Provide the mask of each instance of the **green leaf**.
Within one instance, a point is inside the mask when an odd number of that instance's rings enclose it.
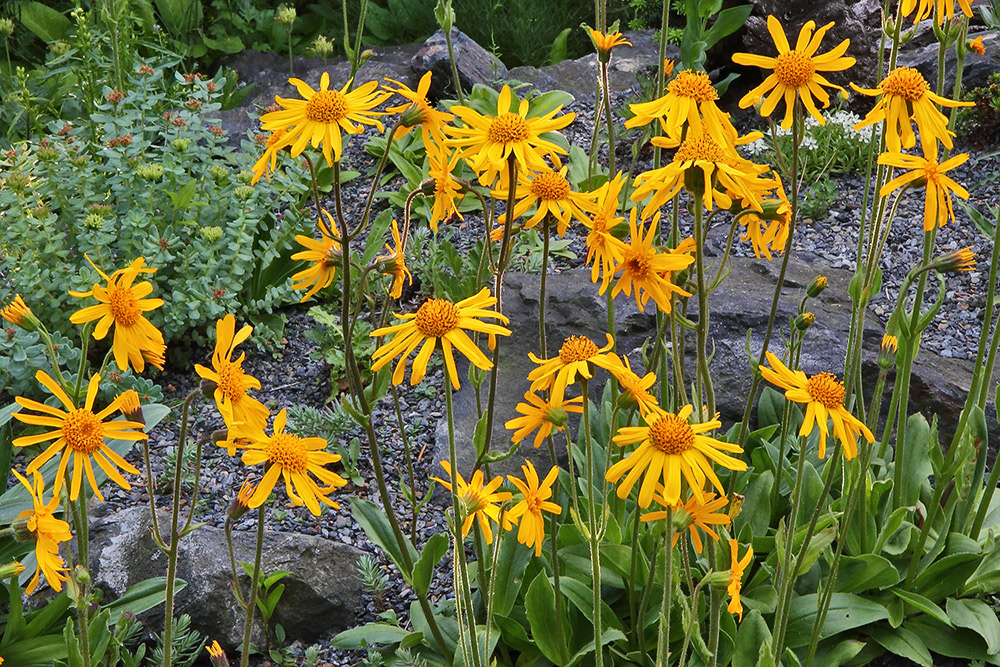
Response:
[[[882,647],[891,652],[925,667],[933,667],[933,661],[929,651],[919,635],[904,627],[900,627],[896,629],[885,628],[884,626],[876,626],[870,633],[873,640]]]
[[[206,36],[202,38],[204,43],[209,49],[228,54],[233,54],[242,51],[245,47],[241,39],[235,35],[228,35],[220,39],[213,39]]]
[[[813,535],[810,541],[798,571],[798,576],[801,576],[809,570],[824,550],[826,550],[837,536],[837,524],[834,523]]]
[[[578,651],[574,655],[572,659],[566,667],[574,667],[580,664],[584,657],[593,652],[596,640],[591,640]],[[621,631],[613,629],[605,629],[602,634],[602,645],[606,645],[615,641],[627,638]]]
[[[366,646],[399,644],[412,634],[421,634],[411,632],[403,628],[385,623],[371,623],[344,631],[335,636],[331,642],[332,647],[344,649],[357,649]]]
[[[888,610],[882,605],[876,602],[856,595],[845,593],[834,593],[831,597],[828,613],[819,637],[824,639],[854,628],[866,626],[888,618]],[[817,612],[818,602],[816,593],[797,597],[791,601],[789,612],[789,622],[786,633],[786,645],[791,648],[799,648],[809,644]]]
[[[563,665],[568,662],[569,656],[565,641],[559,641],[555,602],[553,589],[546,573],[542,570],[535,578],[530,585],[525,596],[525,609],[534,641],[545,657],[557,665]]]
[[[888,559],[874,554],[866,554],[861,556],[844,556],[839,567],[835,590],[842,592],[858,593],[873,589],[881,589],[898,583],[901,579],[901,575]]]
[[[366,266],[370,263],[383,248],[388,240],[386,235],[392,220],[392,209],[390,208],[383,211],[376,217],[368,231],[365,248],[362,258],[362,264]]]
[[[982,636],[986,643],[988,653],[993,654],[1000,652],[1000,622],[997,618],[997,614],[984,602],[974,599],[960,599],[948,598],[946,602],[947,613],[953,625],[971,630]]]
[[[47,43],[55,42],[65,37],[72,25],[70,20],[60,12],[40,2],[29,2],[21,7],[20,21],[34,34]]]
[[[919,594],[914,592],[896,588],[892,588],[891,592],[908,604],[947,625],[951,625],[951,622],[946,614],[934,602]]]
[[[770,501],[774,479],[774,474],[767,469],[763,473],[753,476],[744,493],[745,499],[740,513],[734,521],[737,534],[744,525],[749,525],[753,535],[765,535],[770,523],[771,508]]]
[[[588,620],[593,624],[593,589],[577,579],[570,577],[562,577],[560,581],[561,591]],[[624,629],[620,621],[610,607],[602,600],[602,626],[605,630],[610,627],[620,630]]]
[[[565,91],[557,90],[553,90],[542,94],[529,100],[529,108],[526,117],[531,118],[542,116],[560,107],[564,107],[575,100],[574,96]]]
[[[67,619],[63,634],[66,651],[67,661],[68,667],[84,667],[83,658],[77,636],[74,630],[74,624],[72,619]]]
[[[58,660],[66,660],[67,654],[65,634],[47,634],[42,636],[25,639],[3,647],[3,656],[7,664],[14,665],[40,665],[53,664]]]
[[[551,46],[548,59],[548,64],[553,65],[565,60],[567,56],[567,41],[572,28],[565,28],[555,38]]]
[[[138,615],[164,602],[166,598],[166,577],[155,577],[139,582],[131,587],[121,596],[105,607],[110,613],[109,623],[112,625],[116,624],[121,614],[126,611]],[[187,584],[185,580],[175,579],[175,594],[184,589]]]
[[[983,641],[978,634],[963,628],[951,628],[928,617],[918,617],[907,622],[907,628],[918,635],[930,651],[951,657],[969,660],[981,660],[995,665],[1000,663],[996,655],[987,653]]]
[[[760,611],[754,609],[747,614],[739,625],[736,638],[734,655],[732,663],[733,667],[754,667],[758,665],[764,644],[771,640],[771,632]]]
[[[6,626],[4,630],[2,641],[0,645],[6,645],[12,642],[14,638],[19,638],[24,634],[25,624],[22,607],[21,591],[16,577],[12,577],[8,582],[9,594],[8,598],[9,602],[9,608]]]
[[[436,533],[429,538],[422,551],[419,559],[415,562],[412,579],[412,587],[418,595],[425,595],[431,582],[434,569],[449,549],[449,539],[442,533]]]
[[[928,598],[935,601],[942,600],[958,591],[976,569],[981,556],[976,553],[958,553],[947,556],[936,561],[914,579],[913,588]]]
[[[905,438],[905,446],[903,450],[901,460],[896,460],[896,465],[903,465],[901,501],[904,506],[915,506],[919,498],[921,487],[933,472],[929,459],[929,449],[931,440],[929,424],[922,414],[916,413],[908,417]],[[901,453],[897,450],[897,457]]]
[[[520,593],[525,571],[532,558],[533,553],[531,549],[525,548],[514,539],[506,539],[506,533],[500,548],[500,553],[494,568],[494,575],[496,579],[493,602],[495,614],[506,616],[510,614]]]
[[[718,13],[717,17],[711,28],[704,32],[703,39],[706,43],[706,49],[709,49],[722,39],[736,31],[743,26],[753,9],[753,5],[748,4],[725,9]]]
[[[384,511],[373,503],[359,498],[351,498],[352,514],[364,530],[369,539],[384,550],[389,556],[408,582],[412,581],[412,574],[405,564],[400,548],[388,519]],[[403,542],[410,556],[411,563],[417,559],[416,551],[409,541],[404,539]]]
[[[765,387],[762,392],[757,408],[758,426],[763,427],[774,425],[780,425],[782,417],[785,399],[783,394],[769,387]]]

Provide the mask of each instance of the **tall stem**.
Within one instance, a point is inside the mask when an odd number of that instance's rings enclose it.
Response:
[[[247,609],[245,622],[241,656],[241,667],[248,667],[250,654],[250,644],[258,594],[260,578],[264,531],[265,505],[263,503],[258,509],[254,564],[251,580],[250,596],[247,602]]]
[[[696,254],[696,267],[698,290],[698,302],[699,306],[697,332],[697,341],[698,385],[703,394],[698,397],[699,406],[702,399],[706,400],[707,410],[706,419],[713,419],[715,414],[715,397],[713,385],[709,370],[708,345],[709,315],[708,298],[709,294],[706,286],[704,252],[699,250]],[[703,249],[706,241],[705,237],[703,219],[703,209],[701,203],[701,196],[695,196],[694,215],[695,236],[699,249]],[[711,187],[708,183],[704,187]]]
[[[669,655],[669,640],[672,604],[673,558],[673,522],[672,507],[668,506],[666,512],[663,548],[665,556],[664,573],[664,587],[660,613],[656,663],[656,667],[666,667]],[[636,622],[642,625],[643,619],[637,619]],[[654,576],[650,571],[650,577]]]
[[[600,561],[600,538],[596,513],[599,505],[603,506],[603,496],[599,504],[596,496],[596,488],[594,470],[594,458],[591,433],[588,379],[581,377],[580,381],[583,399],[583,413],[584,447],[587,459],[587,474],[589,509],[588,514],[588,526],[593,587],[593,612],[596,667],[603,667],[604,663],[603,647],[602,608]]]

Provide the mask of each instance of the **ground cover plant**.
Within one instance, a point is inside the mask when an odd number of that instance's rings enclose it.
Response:
[[[610,101],[611,62],[629,43],[598,2],[589,36],[597,56],[594,130],[588,147],[572,146],[561,133],[575,120],[567,93],[453,86],[457,99],[437,107],[427,100],[431,72],[413,89],[396,81],[290,81],[296,92],[263,111],[251,156],[224,148],[211,115],[224,78],[173,71],[178,59],[134,66],[95,96],[87,78],[75,82],[90,100],[76,123],[33,129],[6,154],[0,194],[8,234],[0,251],[5,332],[12,354],[0,369],[13,402],[0,410],[0,469],[12,479],[0,502],[0,601],[6,605],[0,655],[7,665],[184,665],[206,656],[215,666],[289,661],[275,616],[288,573],[266,562],[263,545],[268,512],[349,512],[416,596],[406,619],[393,613],[333,637],[332,646],[364,652],[364,665],[862,665],[888,653],[929,666],[936,655],[1000,663],[1000,622],[986,599],[1000,591],[1000,469],[990,457],[987,409],[1000,337],[994,311],[1000,244],[985,258],[936,244],[968,190],[948,174],[971,158],[953,149],[962,78],[951,91],[898,62],[905,22],[930,20],[942,55],[954,49],[961,73],[970,9],[967,2],[888,2],[884,78],[852,77],[857,95],[874,98],[864,116],[820,112],[848,90],[827,78],[853,68],[850,41],[825,42],[832,25],[789,26],[767,17],[772,50],[732,55],[735,64],[764,70],[765,78],[737,102],[759,113],[768,131],[741,134],[719,105],[721,83],[700,69],[707,48],[749,10],[686,2],[688,44],[680,64],[663,59],[671,25],[663,23],[653,99],[633,103],[622,128]],[[818,320],[812,309],[829,284],[820,274],[796,295],[781,291],[807,200],[829,170],[868,170],[842,366],[801,368]],[[243,613],[241,645],[225,648],[176,613],[180,543],[199,529],[199,481],[208,448],[217,448],[246,466],[224,522],[234,598]],[[922,335],[948,296],[949,279],[979,262],[988,266],[982,329],[966,402],[949,437],[909,403]],[[90,573],[90,500],[140,478],[148,494],[152,540],[167,560],[163,576],[143,581],[113,602],[100,599]],[[335,409],[311,412],[258,400],[263,382],[244,366],[256,343],[279,329],[272,310],[290,297],[311,304],[312,338],[335,374]],[[712,296],[727,279],[736,243],[780,267],[761,347],[746,345],[750,392],[736,396],[713,375]],[[435,489],[419,495],[399,397],[400,385],[425,386],[441,377],[448,453],[433,478],[447,498],[447,530],[417,542],[415,524]],[[550,338],[546,276],[574,227],[584,238],[593,291],[607,299],[605,336]],[[505,279],[518,266],[540,268],[536,346],[516,414],[499,413],[499,368],[514,325],[503,312]],[[869,302],[882,290],[881,258],[902,199],[922,201],[922,256],[900,286],[879,349],[864,349]],[[170,411],[151,380],[177,342],[194,331],[213,341],[211,359],[183,364],[202,383]],[[394,410],[407,464],[400,490],[389,483],[384,463],[388,446],[374,422],[379,404]],[[616,311],[626,299],[655,317],[656,333],[638,353],[623,349]],[[167,480],[156,484],[149,434],[169,416],[180,426]],[[614,147],[632,129],[654,149],[653,167],[633,175]],[[345,144],[368,127],[383,135],[367,145],[376,162],[363,177],[346,162]],[[482,217],[484,233],[473,249],[458,251],[447,234],[465,215]],[[455,427],[454,392],[475,391],[478,423],[471,435]],[[197,403],[212,403],[226,428],[193,438],[189,430]],[[233,527],[249,518],[254,523],[254,559],[237,563]],[[388,580],[372,559],[361,562],[365,588],[381,597]],[[344,495],[361,484],[358,457],[370,459],[375,500]],[[1000,207],[966,213],[995,241]],[[440,0],[433,16],[447,34],[457,18],[449,0]],[[144,643],[138,613],[162,617],[162,631]],[[713,225],[727,231],[721,255],[704,251]],[[438,571],[452,577],[449,595],[430,594]],[[796,315],[785,322],[776,315],[782,299],[795,301]],[[736,405],[743,419],[724,425],[718,409]],[[358,201],[346,202],[345,182],[364,181]],[[412,516],[392,512],[394,494],[403,494]],[[381,191],[392,168],[404,190]],[[874,384],[862,372],[865,358],[877,360]],[[29,607],[44,582],[56,594]],[[74,39],[91,24],[81,11]],[[171,511],[157,513],[157,493]],[[502,422],[510,441],[493,434]]]

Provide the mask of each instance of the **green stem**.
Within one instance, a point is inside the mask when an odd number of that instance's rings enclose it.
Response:
[[[260,580],[262,554],[263,546],[265,510],[265,504],[261,504],[258,510],[254,565],[251,580],[251,587],[247,607],[241,654],[241,667],[248,667],[250,655],[250,646],[252,631]]]
[[[669,640],[672,604],[673,558],[673,508],[668,506],[666,512],[663,548],[665,553],[664,574],[664,588],[661,603],[657,649],[656,667],[666,667],[669,655]],[[643,619],[636,619],[641,628]]]
[[[710,315],[708,304],[708,293],[705,277],[704,252],[696,252],[696,267],[699,311],[698,315],[697,340],[698,383],[701,394],[698,398],[700,407],[700,401],[704,399],[707,406],[707,414],[703,417],[709,421],[715,417],[715,394],[709,369],[708,336]],[[703,220],[703,209],[701,205],[701,197],[696,193],[694,199],[698,200],[694,207],[694,223],[695,237],[701,249],[705,247],[705,232]]]
[[[458,99],[459,105],[464,106],[465,102],[456,60],[454,55],[450,29],[445,32],[445,39],[448,52],[450,66],[451,66],[453,81]]]
[[[542,269],[541,267],[539,302],[538,310],[539,344],[540,354],[542,358],[548,358],[546,332],[546,303],[547,299],[546,288],[547,277],[550,252],[550,230],[549,217],[548,213],[542,220],[543,240]]]
[[[593,587],[593,613],[596,667],[603,667],[604,663],[603,645],[602,606],[600,560],[600,539],[596,514],[599,504],[596,497],[596,487],[594,475],[594,459],[591,432],[588,379],[581,377],[580,381],[582,393],[583,412],[584,448],[587,456],[588,510],[588,526]]]

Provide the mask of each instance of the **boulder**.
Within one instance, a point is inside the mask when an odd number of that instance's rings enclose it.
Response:
[[[459,77],[463,91],[468,92],[476,83],[488,85],[507,78],[508,70],[499,59],[456,28],[451,29],[452,50],[457,66]],[[453,75],[446,41],[443,30],[439,30],[429,37],[408,62],[413,71],[422,73],[428,71],[433,72],[430,93],[432,100],[448,96],[454,96]]]
[[[985,49],[984,56],[968,49],[965,57],[962,80],[964,90],[987,86],[989,75],[1000,70],[1000,34],[996,30],[968,34],[969,41],[982,36]],[[916,68],[921,72],[933,88],[936,84],[938,63],[938,46],[936,42],[922,48],[912,49],[905,47],[900,51],[898,65]],[[957,62],[956,51],[952,48],[946,52],[945,79],[945,96],[949,98],[953,96]]]
[[[281,569],[292,571],[282,581],[286,588],[272,620],[284,627],[289,641],[316,642],[352,626],[361,600],[361,585],[355,573],[360,552],[355,547],[308,535],[266,531],[262,561],[265,574]],[[188,614],[192,620],[192,627],[230,649],[241,645],[245,615],[232,594],[230,561],[224,530],[204,525],[180,541],[177,576],[188,584],[175,598],[175,615]],[[152,540],[149,507],[138,507],[102,514],[100,505],[92,515],[90,541],[90,565],[94,584],[105,592],[105,600],[119,597],[131,586],[148,578],[166,576],[167,556],[158,549]],[[254,531],[238,531],[233,534],[236,561],[253,562],[255,539]],[[157,607],[142,618],[152,630],[161,630],[163,607]],[[169,530],[169,517],[161,511],[157,518],[162,533]],[[249,589],[249,579],[244,573],[240,578],[245,596]]]

